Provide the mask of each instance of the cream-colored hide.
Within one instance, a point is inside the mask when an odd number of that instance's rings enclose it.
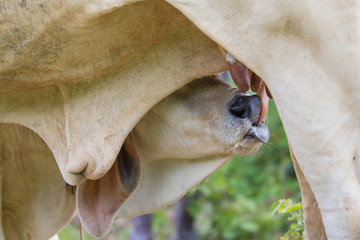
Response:
[[[157,210],[175,201],[236,154],[247,155],[256,151],[262,143],[256,139],[268,139],[269,135],[268,129],[262,124],[254,126],[260,114],[261,103],[258,97],[245,95],[214,77],[209,77],[196,80],[163,100],[148,112],[136,126],[127,139],[117,157],[114,165],[106,175],[95,181],[89,179],[77,187],[77,206],[83,226],[92,234],[99,237],[107,233],[115,216],[126,218]],[[0,239],[44,239],[53,235],[70,219],[74,211],[75,199],[72,187],[67,185],[61,176],[50,150],[37,134],[25,127],[11,124],[0,124],[0,134],[2,181],[2,223],[4,235]],[[234,106],[241,107],[239,113],[234,112]]]
[[[270,90],[278,108],[290,144],[304,176],[312,190],[318,204],[328,239],[360,239],[360,218],[359,149],[360,89],[360,1],[306,1],[300,0],[290,1],[282,0],[268,1],[232,0],[228,1],[216,0],[202,0],[198,1],[182,0],[167,0],[175,7],[187,16],[205,33],[263,79]]]
[[[328,239],[360,239],[360,196],[358,151],[359,147],[359,128],[356,121],[360,118],[359,94],[360,86],[360,1],[293,0],[256,1],[244,0],[167,0],[174,8],[161,1],[67,1],[50,0],[45,2],[0,0],[0,93],[0,122],[22,123],[40,134],[50,147],[55,156],[64,177],[69,183],[78,184],[83,180],[83,171],[88,178],[97,179],[108,171],[124,139],[141,116],[162,98],[196,77],[218,71],[226,67],[214,43],[218,44],[247,66],[266,82],[275,100],[289,140],[302,172],[318,203]]]
[[[75,210],[75,188],[66,184],[62,177],[51,152],[41,138],[35,133],[29,129],[19,125],[9,124],[0,124],[0,163],[1,179],[0,183],[1,195],[1,212],[0,239],[14,240],[33,239],[47,239],[52,236],[70,220]]]
[[[125,138],[140,119],[148,110],[162,99],[195,78],[226,70],[226,64],[216,44],[205,35],[177,10],[163,1],[153,1],[137,2],[132,5],[123,5],[126,1],[46,1],[46,3],[31,1],[23,2],[0,0],[0,122],[21,124],[35,131],[43,138],[53,153],[64,178],[69,184],[78,185],[86,178],[97,179],[104,175],[112,166]]]

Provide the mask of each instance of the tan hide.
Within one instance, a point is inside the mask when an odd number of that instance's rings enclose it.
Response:
[[[239,96],[253,100],[255,96],[247,96],[214,77],[206,77],[192,82],[169,96],[153,107],[135,127],[125,142],[117,159],[116,163],[106,175],[98,180],[88,180],[77,187],[77,205],[80,218],[84,227],[88,232],[97,237],[103,237],[109,230],[112,222],[116,215],[123,218],[128,218],[146,213],[153,212],[174,202],[236,154],[247,155],[254,153],[261,145],[259,141],[248,135],[250,129],[261,129],[265,125],[253,126],[260,116],[261,108],[260,98],[255,102],[259,103],[249,116],[243,117],[236,116],[230,112],[229,108]],[[265,134],[269,134],[266,128]]]
[[[265,137],[269,137],[267,128],[263,125],[253,126],[260,116],[261,106],[259,97],[246,95],[233,88],[213,76],[196,80],[167,97],[149,111],[126,139],[111,169],[99,180],[87,180],[77,187],[77,207],[82,224],[88,232],[97,237],[103,236],[109,231],[112,221],[118,213],[120,217],[129,217],[147,212],[152,212],[175,201],[236,154],[247,155],[256,151],[262,144],[248,133],[257,129],[260,134],[265,127]],[[73,216],[75,201],[74,188],[67,185],[61,176],[51,151],[40,137],[28,128],[12,124],[0,124],[0,160],[2,199],[2,225],[0,225],[0,239],[27,239],[42,240],[56,233]],[[246,100],[251,100],[254,104],[248,115],[238,115],[230,110],[241,97],[241,104],[236,106],[248,108]]]
[[[304,211],[304,223],[306,227],[305,230],[307,239],[325,240],[327,239],[323,223],[322,218],[317,202],[309,184],[306,179],[302,172],[294,155],[290,146],[289,145],[290,152],[294,167],[301,191],[303,209]]]
[[[2,195],[1,200],[1,212],[0,239],[16,240],[31,239],[38,240],[50,238],[70,220],[75,210],[75,189],[64,182],[54,159],[52,153],[40,137],[32,131],[22,126],[10,124],[0,124],[0,167],[2,174],[0,185]]]
[[[3,0],[0,3],[0,70],[0,122],[22,124],[37,132],[45,141],[53,153],[65,180],[72,185],[77,185],[84,180],[84,175],[91,179],[98,179],[110,169],[125,138],[141,117],[156,103],[194,78],[208,74],[220,72],[226,68],[226,64],[216,44],[207,37],[176,9],[161,1],[145,1],[123,6],[123,1],[47,1],[43,3],[35,1],[20,2]]]
[[[21,123],[35,130],[49,145],[57,160],[63,175],[69,183],[78,184],[83,178],[81,172],[86,166],[85,175],[92,179],[102,176],[111,166],[116,153],[136,120],[161,98],[183,85],[192,78],[220,70],[226,65],[210,38],[243,63],[265,81],[275,100],[289,140],[300,167],[314,194],[322,215],[328,239],[360,238],[360,226],[359,144],[360,94],[360,1],[293,0],[256,1],[244,0],[168,0],[181,14],[161,1],[144,1],[122,6],[124,1],[55,1],[37,2],[2,0],[0,4],[0,56],[0,88],[2,93],[12,93],[0,96],[0,121]],[[37,89],[36,91],[18,93],[22,89]],[[196,26],[191,24],[182,14],[186,15]],[[197,27],[207,35],[200,33]]]
[[[360,1],[329,1],[323,0],[315,1],[301,0],[289,1],[283,0],[267,1],[233,0],[229,1],[217,0],[202,0],[198,1],[182,0],[169,0],[169,2],[183,13],[211,38],[258,75],[266,82],[276,103],[289,140],[300,167],[314,194],[321,212],[328,239],[360,239],[360,216],[359,153],[360,85]]]

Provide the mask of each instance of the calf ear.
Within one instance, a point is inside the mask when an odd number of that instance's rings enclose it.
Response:
[[[77,188],[77,206],[80,219],[86,231],[96,237],[102,237],[107,234],[110,229],[111,224],[115,217],[118,210],[128,198],[135,189],[138,184],[140,176],[140,161],[131,136],[129,135],[126,139],[120,151],[114,164],[107,174],[97,180],[87,180]]]

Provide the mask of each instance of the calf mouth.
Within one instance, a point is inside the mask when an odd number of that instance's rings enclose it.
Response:
[[[270,133],[268,128],[263,122],[259,123],[260,124],[250,126],[244,135],[240,136],[240,138],[232,145],[231,150],[231,151],[237,155],[244,156],[246,156],[255,153],[261,146],[263,144],[267,143],[269,139],[270,135]]]
[[[243,139],[246,140],[256,139],[262,143],[267,143],[270,137],[270,132],[267,126],[262,122],[258,124],[251,126],[249,130],[246,134]]]

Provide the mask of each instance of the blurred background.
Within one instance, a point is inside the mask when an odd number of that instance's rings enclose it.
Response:
[[[151,224],[151,234],[153,240],[191,240],[195,239],[204,240],[224,240],[247,239],[270,240],[279,239],[289,230],[290,226],[294,227],[294,223],[288,220],[289,215],[273,214],[271,207],[277,201],[283,199],[291,199],[294,203],[302,200],[290,156],[285,133],[274,102],[270,99],[269,110],[266,121],[271,133],[270,141],[261,147],[255,154],[245,157],[237,156],[223,166],[195,188],[188,193],[187,197],[180,207],[190,218],[186,224],[191,225],[195,235],[187,238],[180,238],[175,230],[179,228],[179,223],[174,220],[180,217],[173,205],[150,216],[145,217],[145,224]],[[147,238],[136,238],[134,232],[138,231],[131,220],[117,219],[113,225],[111,231],[107,237],[102,239],[110,240],[117,239],[129,239],[132,234],[131,240],[142,240]],[[79,239],[80,233],[78,220],[76,218],[58,234],[60,240],[68,240]],[[90,240],[95,239],[84,233],[84,239]],[[142,222],[138,223],[134,222],[136,226],[141,226]],[[225,73],[222,78],[228,78]]]

